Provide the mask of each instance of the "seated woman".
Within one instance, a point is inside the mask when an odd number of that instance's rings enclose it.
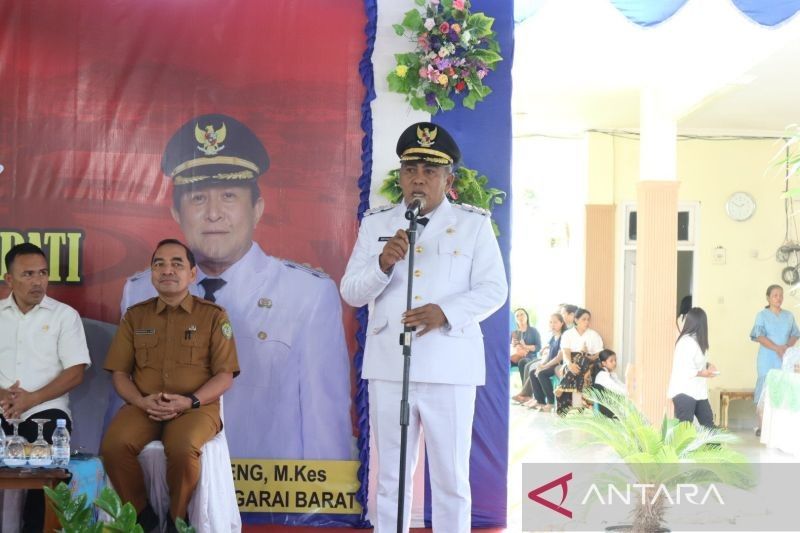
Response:
[[[566,325],[562,316],[557,313],[550,316],[549,326],[552,334],[547,346],[542,349],[543,354],[539,364],[529,365],[529,382],[534,398],[525,404],[528,408],[539,409],[546,412],[551,410],[555,402],[553,387],[551,379],[563,358],[560,349],[561,336],[566,329]]]
[[[627,396],[627,386],[616,376],[615,371],[617,364],[617,358],[615,352],[609,349],[604,349],[598,354],[597,368],[597,372],[594,378],[593,387],[597,390],[614,392],[623,396]],[[599,405],[599,409],[601,413],[610,418],[614,418],[614,414],[603,405]]]
[[[559,413],[565,412],[570,406],[580,402],[580,393],[584,387],[591,387],[593,366],[603,348],[603,343],[600,335],[589,327],[591,319],[591,313],[585,309],[579,309],[575,315],[575,327],[566,331],[561,338],[561,352],[563,356],[566,369],[564,377],[555,392],[557,400]]]
[[[534,327],[529,324],[529,316],[526,310],[522,308],[518,308],[514,312],[517,328],[512,332],[511,341],[511,356],[510,360],[512,365],[517,365],[520,373],[521,381],[524,383],[526,376],[525,369],[528,364],[536,358],[537,353],[541,347],[541,341],[539,333]]]

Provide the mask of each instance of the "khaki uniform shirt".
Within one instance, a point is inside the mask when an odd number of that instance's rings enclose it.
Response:
[[[129,308],[122,320],[109,350],[104,367],[107,371],[121,371],[132,375],[133,381],[143,395],[158,393],[192,394],[216,374],[226,372],[240,374],[235,343],[232,336],[232,329],[226,312],[219,306],[195,296],[189,295],[176,307],[170,307],[159,298],[152,298]],[[214,402],[217,412],[219,402]]]

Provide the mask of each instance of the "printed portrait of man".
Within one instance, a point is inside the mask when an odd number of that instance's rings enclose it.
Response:
[[[237,342],[241,375],[223,398],[224,425],[232,458],[297,459],[352,459],[354,452],[350,407],[350,365],[342,322],[342,306],[336,285],[323,271],[269,255],[252,237],[266,207],[257,181],[269,168],[269,156],[261,141],[246,125],[229,115],[209,114],[193,118],[180,127],[167,144],[162,159],[162,172],[172,180],[172,213],[197,261],[197,280],[189,287],[192,293],[223,306],[229,314]],[[147,271],[130,277],[125,284],[120,311],[155,295]]]

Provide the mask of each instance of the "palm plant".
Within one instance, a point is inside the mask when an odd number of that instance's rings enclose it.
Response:
[[[660,430],[652,426],[630,399],[616,393],[587,388],[583,393],[584,398],[607,408],[616,418],[609,418],[593,408],[570,412],[559,421],[560,428],[576,430],[588,436],[584,445],[597,444],[611,447],[627,466],[638,483],[655,486],[637,504],[633,512],[631,530],[636,531],[662,531],[666,503],[655,487],[662,486],[669,488],[681,483],[720,483],[745,488],[752,484],[752,477],[745,457],[726,446],[739,439],[725,431],[694,426],[690,423],[667,418],[663,419]],[[693,463],[692,467],[678,467],[682,463]]]

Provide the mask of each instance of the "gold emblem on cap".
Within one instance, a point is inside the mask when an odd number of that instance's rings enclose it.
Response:
[[[260,331],[257,335],[260,340],[266,340],[267,338],[268,337],[266,332],[262,331]]]
[[[226,147],[222,144],[225,140],[227,133],[226,126],[223,122],[221,127],[215,131],[213,125],[206,125],[203,131],[197,123],[195,129],[195,138],[200,145],[196,148],[208,156],[214,156]]]
[[[438,134],[438,128],[434,127],[432,131],[428,128],[422,128],[418,126],[417,129],[417,143],[421,146],[427,148],[431,147],[435,142],[435,140]]]
[[[264,308],[271,308],[272,306],[272,300],[268,298],[260,298],[258,301],[258,306]]]
[[[446,229],[446,233],[448,234],[452,234],[455,233],[455,229],[453,227],[449,227]]]

